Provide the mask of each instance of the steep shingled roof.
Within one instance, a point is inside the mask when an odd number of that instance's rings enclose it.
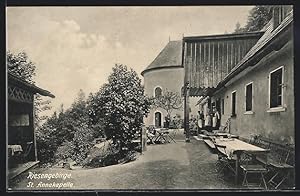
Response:
[[[141,75],[144,75],[145,72],[155,69],[167,68],[176,67],[181,67],[182,61],[182,41],[180,40],[178,41],[170,41],[152,62],[151,64],[147,66],[145,70],[142,71]]]

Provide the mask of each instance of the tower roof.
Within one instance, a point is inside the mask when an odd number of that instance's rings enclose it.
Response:
[[[169,68],[177,67],[181,67],[182,65],[182,41],[180,40],[176,41],[169,41],[168,43],[153,61],[146,68],[146,69],[141,72],[141,73],[143,76],[145,72],[156,69]]]

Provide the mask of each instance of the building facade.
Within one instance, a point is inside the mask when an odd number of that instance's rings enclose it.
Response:
[[[170,41],[160,53],[148,67],[141,73],[144,78],[144,83],[145,95],[149,97],[155,97],[163,94],[166,90],[175,92],[181,94],[181,88],[183,84],[184,70],[181,64],[182,45],[182,41]],[[152,108],[149,114],[144,120],[145,126],[154,125],[157,127],[162,127],[166,117],[167,113],[164,109],[160,108]],[[183,113],[183,109],[174,111],[173,112],[174,115],[178,114],[182,117]]]
[[[294,124],[295,120],[294,105],[294,63],[293,59],[294,55],[293,38],[293,16],[291,11],[287,15],[281,16],[282,20],[278,22],[275,17],[267,24],[265,33],[240,63],[236,66],[235,70],[228,75],[225,80],[221,81],[212,96],[212,102],[221,102],[221,114],[226,117],[221,120],[224,125],[226,119],[231,118],[231,122],[230,131],[244,138],[248,138],[252,135],[260,135],[282,144],[290,144],[294,145],[295,128]]]
[[[174,115],[178,114],[185,119],[185,128],[188,129],[190,118],[197,115],[197,111],[201,110],[208,114],[214,106],[221,113],[221,126],[230,121],[230,132],[248,140],[254,133],[281,143],[294,144],[295,120],[294,115],[294,99],[293,24],[293,14],[291,6],[274,6],[272,20],[259,32],[203,36],[184,37],[182,41],[170,41],[156,58],[142,73],[144,77],[145,92],[146,96],[155,96],[167,89],[181,93],[185,101],[183,110],[174,111]],[[166,111],[160,108],[152,109],[145,121],[146,126],[151,125],[162,127]]]

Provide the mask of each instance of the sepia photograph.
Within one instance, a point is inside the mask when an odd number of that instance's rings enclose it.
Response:
[[[7,191],[138,190],[154,191],[183,190],[295,190],[295,118],[293,5],[200,5],[196,6],[6,6],[6,69],[7,73],[6,172]]]

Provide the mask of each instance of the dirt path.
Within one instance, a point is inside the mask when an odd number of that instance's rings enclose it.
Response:
[[[93,169],[66,170],[59,168],[53,168],[45,170],[37,169],[31,172],[47,174],[54,174],[58,173],[71,174],[71,178],[66,180],[58,179],[54,180],[38,179],[33,180],[27,179],[28,173],[24,175],[21,181],[12,188],[15,189],[41,189],[41,187],[37,188],[38,183],[43,182],[68,182],[73,183],[72,189],[222,189],[233,188],[232,184],[223,180],[222,178],[218,178],[215,169],[215,163],[218,156],[210,151],[203,141],[199,141],[192,139],[190,143],[186,143],[182,134],[179,134],[176,138],[176,143],[161,144],[151,145],[147,146],[147,151],[136,160],[136,161],[121,165],[117,165]],[[35,183],[32,188],[26,188],[29,182]]]

